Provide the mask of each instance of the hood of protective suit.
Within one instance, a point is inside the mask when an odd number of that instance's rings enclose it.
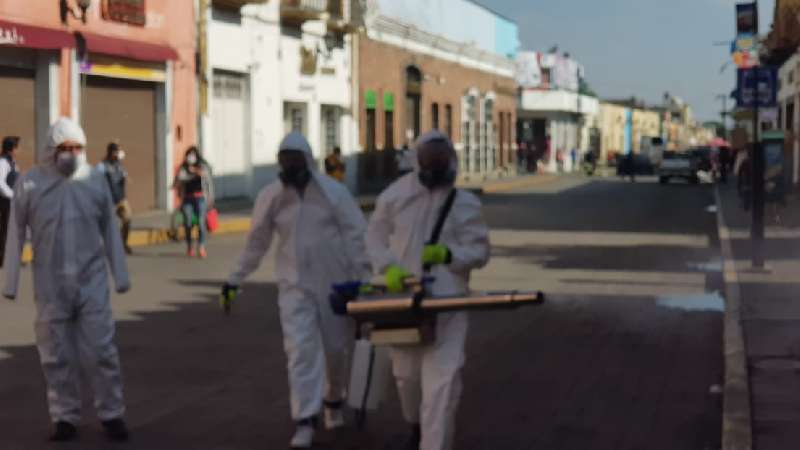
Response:
[[[299,151],[303,153],[309,170],[314,174],[317,172],[317,166],[313,156],[313,152],[310,145],[305,137],[300,132],[292,131],[281,141],[279,148],[279,153],[283,151]]]
[[[421,135],[417,140],[414,146],[413,162],[414,172],[419,172],[421,169],[418,157],[419,156],[419,152],[423,145],[435,141],[445,141],[451,152],[450,167],[457,176],[459,166],[458,161],[458,157],[453,144],[449,137],[445,134],[437,130],[433,130]]]
[[[87,142],[86,136],[81,126],[71,119],[62,117],[52,124],[49,130],[46,145],[38,164],[43,167],[55,169],[55,156],[58,146],[69,141],[85,146]],[[90,173],[91,168],[86,160],[85,149],[78,161],[78,166],[72,178],[85,178]]]

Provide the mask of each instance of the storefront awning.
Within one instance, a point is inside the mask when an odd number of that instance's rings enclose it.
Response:
[[[75,48],[75,41],[72,35],[64,31],[22,24],[0,20],[0,47],[5,46],[30,48],[39,49],[50,49]]]
[[[141,61],[152,61],[157,62],[178,59],[178,54],[173,48],[166,46],[104,36],[88,33],[80,33],[86,43],[87,52],[118,56]]]

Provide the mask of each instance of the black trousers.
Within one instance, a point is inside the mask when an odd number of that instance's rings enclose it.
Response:
[[[9,221],[10,220],[11,204],[11,199],[0,197],[0,267],[4,266],[3,265]]]

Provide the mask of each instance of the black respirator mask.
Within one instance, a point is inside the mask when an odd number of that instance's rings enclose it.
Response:
[[[421,184],[429,189],[433,189],[439,187],[451,186],[455,182],[456,174],[452,168],[448,167],[436,167],[429,169],[421,169],[418,174]]]
[[[303,168],[293,167],[284,169],[280,172],[279,177],[283,184],[286,186],[294,187],[302,190],[307,186],[311,179],[311,171],[307,168]]]

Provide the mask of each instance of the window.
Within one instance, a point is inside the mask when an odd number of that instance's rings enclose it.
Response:
[[[452,110],[452,105],[448,104],[445,107],[444,130],[451,140],[453,139],[453,133]]]
[[[385,111],[385,120],[384,143],[384,150],[389,150],[394,149],[394,116],[393,111]]]
[[[376,111],[373,109],[368,109],[366,112],[366,147],[367,151],[376,151]]]
[[[325,141],[325,148],[327,152],[331,153],[334,147],[339,146],[338,130],[339,126],[339,119],[336,107],[323,107],[323,113]]]
[[[406,106],[405,110],[406,138],[409,144],[420,135],[422,82],[423,77],[421,71],[417,68],[413,66],[409,66],[406,70]]]
[[[438,103],[434,103],[433,102],[431,111],[432,123],[432,128],[437,130],[441,127],[439,127],[440,123],[439,118],[439,107]]]
[[[303,124],[304,120],[302,112],[300,109],[291,109],[291,130],[294,131],[303,132]]]
[[[506,149],[506,138],[507,140],[506,131],[506,115],[502,111],[499,115],[499,132],[497,137],[499,144],[500,149],[501,157],[504,160],[503,156]]]
[[[788,103],[785,118],[786,116],[786,125],[785,129],[788,131],[794,131],[795,127],[794,128],[795,114],[795,103]]]

